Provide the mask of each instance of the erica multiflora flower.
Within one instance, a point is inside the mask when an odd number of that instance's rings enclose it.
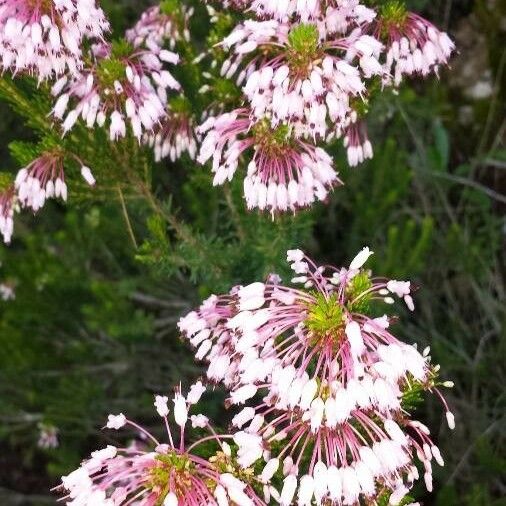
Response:
[[[0,234],[2,234],[4,242],[8,245],[11,241],[14,227],[13,219],[16,202],[16,192],[13,184],[8,183],[6,187],[0,190]]]
[[[0,283],[0,299],[3,301],[8,301],[15,300],[16,296],[15,289],[13,285],[9,283],[1,282]]]
[[[399,85],[404,75],[408,76],[418,74],[425,76],[432,72],[437,72],[440,65],[446,65],[455,48],[454,44],[446,33],[439,31],[434,25],[417,14],[407,11],[405,4],[395,0],[390,0],[381,7],[379,17],[370,25],[374,34],[386,42],[385,73],[384,80],[386,84],[393,80],[394,85]]]
[[[58,428],[50,424],[44,423],[38,423],[39,437],[37,442],[37,446],[42,449],[53,449],[58,447],[59,443],[58,436],[59,432]]]
[[[165,158],[169,157],[172,162],[179,159],[184,152],[187,152],[191,159],[195,159],[197,151],[197,140],[195,130],[194,118],[191,113],[191,109],[187,105],[187,100],[182,97],[177,97],[169,102],[167,106],[167,114],[161,121],[160,125],[156,127],[154,133],[148,136],[147,142],[154,148],[155,160],[159,161]]]
[[[72,78],[64,77],[53,86],[53,95],[59,96],[53,109],[54,117],[63,120],[63,132],[67,133],[81,116],[89,128],[106,125],[109,129],[110,139],[115,140],[126,135],[128,122],[134,136],[140,140],[144,132],[151,132],[166,114],[167,89],[180,89],[179,84],[168,70],[164,69],[163,62],[178,63],[178,55],[165,49],[155,50],[135,47],[125,41],[119,41],[108,45],[104,44],[96,47],[94,63]]]
[[[241,154],[251,148],[254,154],[248,165],[248,172],[244,182],[244,194],[248,208],[268,209],[273,213],[305,207],[317,200],[324,200],[332,187],[340,183],[329,155],[322,149],[300,139],[292,137],[289,129],[284,124],[273,129],[268,120],[255,121],[247,109],[238,109],[230,113],[208,118],[199,128],[199,132],[205,134],[198,158],[199,163],[204,163],[211,158],[215,186],[232,179],[236,171]]]
[[[230,72],[230,68],[243,68],[238,78],[239,83],[245,82],[243,90],[255,117],[261,118],[268,114],[274,127],[285,121],[292,126],[297,136],[325,138],[328,133],[337,132],[339,136],[350,121],[353,110],[352,99],[363,96],[367,93],[366,80],[374,76],[382,74],[383,70],[378,60],[383,47],[377,39],[365,34],[355,33],[345,37],[323,35],[315,23],[285,23],[274,20],[262,21],[249,20],[235,28],[223,42],[223,46],[234,49],[234,55],[223,63],[222,72]]]
[[[356,505],[365,500],[372,501],[385,495],[393,505],[400,502],[418,477],[417,462],[423,463],[425,483],[428,489],[432,488],[432,460],[442,465],[443,460],[426,427],[409,415],[410,402],[424,391],[435,392],[444,404],[449,424],[453,429],[453,418],[438,388],[452,385],[438,381],[438,366],[431,365],[428,349],[420,354],[414,346],[403,343],[390,330],[392,317],[374,315],[380,303],[393,304],[394,296],[403,299],[410,310],[414,309],[410,283],[373,277],[363,267],[372,252],[365,247],[346,268],[318,267],[299,250],[288,251],[288,259],[297,276],[291,282],[302,284],[304,288],[294,288],[268,282],[236,287],[229,295],[211,298],[199,312],[180,320],[180,328],[195,346],[207,342],[205,352],[198,356],[210,361],[208,376],[218,381],[224,380],[231,391],[229,404],[247,405],[232,419],[239,432],[235,436],[240,464],[249,466],[261,458],[266,460],[263,478],[266,483],[281,468],[285,477],[281,490],[271,490],[282,504],[289,506],[297,495],[298,504],[311,505],[314,497],[318,503]]]
[[[40,156],[18,172],[15,182],[15,187],[17,194],[17,200],[21,206],[30,208],[35,212],[41,209],[48,198],[60,198],[64,201],[67,201],[68,190],[65,178],[64,165],[64,153],[58,149],[43,152]],[[84,165],[75,155],[74,157],[81,165],[81,174],[88,184],[93,185],[95,180],[89,168]]]
[[[0,0],[0,65],[3,69],[15,72],[26,72],[33,74],[40,80],[63,74],[67,70],[74,74],[82,65],[82,43],[85,38],[96,38],[101,39],[104,33],[109,30],[109,25],[102,10],[98,8],[94,0]]]
[[[139,20],[134,27],[126,31],[126,36],[127,40],[137,47],[145,45],[151,48],[161,48],[167,43],[172,50],[175,46],[177,41],[182,40],[189,41],[190,37],[189,31],[187,27],[189,19],[193,12],[193,8],[187,9],[182,5],[175,11],[173,2],[162,1],[159,5],[153,6],[144,11]]]
[[[43,153],[43,154],[17,173],[15,184],[19,203],[24,207],[29,207],[35,212],[43,207],[47,199],[52,198],[60,198],[66,202],[68,193],[63,164],[64,159],[62,153],[57,150]]]
[[[222,506],[232,505],[245,506],[260,506],[264,503],[256,497],[251,487],[229,472],[223,471],[215,459],[202,458],[195,451],[205,442],[214,441],[221,450],[229,453],[228,449],[211,428],[208,419],[203,415],[189,416],[189,408],[199,400],[204,388],[200,382],[191,388],[186,398],[179,390],[175,392],[172,409],[174,422],[180,433],[178,438],[168,418],[170,412],[167,396],[156,396],[154,404],[159,415],[163,418],[167,434],[167,441],[162,443],[152,434],[122,414],[109,416],[107,428],[118,430],[127,426],[143,435],[146,445],[133,445],[121,448],[110,445],[93,453],[78,469],[63,477],[60,489],[66,492],[64,499],[68,505],[97,506],[115,506],[135,504],[142,506],[194,506],[199,505]],[[185,441],[185,430],[189,417],[194,427],[207,427],[212,435],[187,445]],[[143,448],[149,444],[153,449]]]
[[[368,136],[367,129],[364,121],[356,120],[349,124],[345,131],[344,135],[343,144],[347,151],[348,164],[353,167],[363,162],[364,160],[373,158],[373,148]]]
[[[350,23],[358,23],[375,18],[375,12],[360,3],[359,0],[348,0],[344,2],[337,0],[327,0],[324,2],[317,0],[300,1],[294,0],[277,1],[275,0],[252,0],[245,2],[249,4],[249,10],[253,11],[259,18],[272,18],[281,20],[289,18],[296,18],[304,21],[311,20],[317,20],[330,15],[335,18],[335,24],[340,27],[340,31],[344,31]]]

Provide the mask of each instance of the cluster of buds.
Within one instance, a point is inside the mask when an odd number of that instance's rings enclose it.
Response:
[[[0,0],[0,68],[17,73],[26,72],[37,77],[39,81],[60,75],[67,71],[74,74],[83,65],[82,44],[85,39],[102,39],[104,32],[109,31],[109,24],[102,10],[97,7],[94,0]]]
[[[373,156],[373,149],[368,137],[364,119],[371,96],[387,86],[399,85],[404,75],[420,74],[425,76],[447,62],[453,50],[453,44],[448,37],[422,18],[407,11],[398,0],[388,0],[378,11],[355,0],[343,2],[249,0],[236,5],[256,16],[239,23],[221,43],[223,50],[230,55],[221,63],[221,76],[233,79],[242,90],[251,124],[271,125],[264,135],[275,139],[281,127],[286,134],[285,142],[295,144],[302,139],[315,147],[319,143],[341,138],[347,151],[349,165],[354,166]],[[278,186],[281,179],[291,181],[299,170],[290,160],[273,172],[270,167],[271,159],[267,156],[255,162],[259,174],[270,174],[264,184]],[[281,198],[281,205],[266,206],[273,212],[291,210],[298,206],[286,205]],[[217,127],[228,120],[231,113],[211,117]],[[230,164],[225,160],[226,169],[237,165],[238,155],[233,151]],[[245,194],[249,208],[263,208]],[[201,161],[206,161],[209,147],[204,141]],[[212,127],[210,137],[219,137],[221,129]],[[259,142],[254,139],[251,147],[256,157]],[[221,184],[226,178],[218,178],[215,183]],[[217,172],[216,156],[212,168]],[[245,189],[252,185],[248,182]]]
[[[66,492],[64,499],[68,505],[96,506],[123,506],[134,504],[141,506],[161,505],[166,506],[192,506],[199,505],[222,506],[234,505],[241,506],[260,506],[265,504],[258,499],[252,487],[234,474],[230,446],[211,428],[208,418],[201,414],[189,416],[189,409],[198,402],[205,388],[200,381],[192,386],[186,398],[178,389],[173,399],[173,419],[180,436],[176,438],[169,417],[168,397],[156,395],[154,405],[159,415],[163,419],[167,434],[167,442],[161,442],[152,434],[123,415],[109,415],[106,428],[116,430],[127,426],[140,434],[144,443],[135,442],[123,449],[110,445],[103,449],[95,451],[77,470],[62,478],[62,485],[57,489]],[[211,435],[186,444],[185,429],[189,420],[193,428],[207,428]],[[204,458],[196,452],[200,446],[213,441],[219,450],[210,458]]]
[[[450,428],[454,428],[454,419],[440,391],[441,386],[451,387],[451,383],[438,381],[438,367],[431,364],[428,348],[422,354],[414,346],[403,343],[389,331],[394,320],[386,315],[374,316],[381,304],[393,304],[396,297],[402,299],[410,310],[414,310],[410,282],[374,278],[363,266],[372,253],[365,247],[345,269],[316,265],[299,250],[288,251],[288,260],[296,275],[292,282],[303,287],[294,288],[281,285],[278,279],[233,288],[228,295],[212,296],[200,308],[180,320],[179,329],[197,350],[196,357],[209,363],[207,374],[210,381],[224,383],[230,391],[229,405],[247,405],[232,419],[237,431],[233,438],[238,447],[238,462],[246,467],[266,461],[261,476],[271,495],[282,505],[290,506],[297,496],[298,505],[325,504],[375,504],[378,499],[386,497],[392,505],[400,504],[418,478],[417,462],[421,464],[427,489],[432,491],[432,461],[443,466],[443,459],[431,438],[429,429],[410,415],[410,402],[424,391],[434,392],[443,402]],[[282,479],[281,488],[273,486]]]

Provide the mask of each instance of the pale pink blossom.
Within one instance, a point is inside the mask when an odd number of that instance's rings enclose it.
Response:
[[[332,159],[324,150],[300,139],[292,138],[288,129],[284,127],[273,128],[264,120],[256,121],[251,119],[248,109],[239,109],[221,116],[208,118],[198,130],[205,135],[201,145],[198,161],[204,163],[211,158],[215,185],[223,184],[227,180],[231,180],[237,169],[241,155],[251,148],[252,156],[244,182],[244,195],[248,209],[270,210],[272,214],[309,206],[316,201],[326,199],[331,188],[341,183],[333,167]]]
[[[242,481],[233,474],[234,464],[229,455],[224,463],[227,471],[213,464],[217,458],[208,460],[195,454],[194,449],[204,443],[213,442],[224,457],[228,452],[220,437],[210,428],[211,435],[197,440],[191,444],[186,445],[184,434],[186,420],[181,420],[181,409],[186,410],[180,403],[187,404],[179,391],[175,398],[174,416],[180,431],[180,439],[175,437],[164,414],[168,442],[162,442],[141,426],[121,415],[109,417],[107,427],[117,429],[125,426],[139,433],[145,442],[124,447],[108,446],[92,453],[89,459],[85,460],[77,470],[62,478],[62,485],[58,488],[64,496],[62,500],[69,506],[79,504],[91,506],[126,506],[134,503],[140,506],[152,506],[156,504],[174,506],[192,506],[203,504],[211,506],[226,506],[234,504],[241,506],[265,506],[264,502],[257,497],[250,484]],[[209,427],[207,419],[201,415],[194,415],[191,422],[198,427]],[[157,411],[165,412],[166,396],[157,396]]]
[[[0,5],[0,67],[15,73],[26,72],[35,76],[39,81],[60,75],[67,71],[74,74],[83,64],[82,45],[85,39],[102,39],[104,32],[109,31],[109,24],[103,12],[96,4],[95,0],[1,0]]]
[[[3,237],[4,243],[9,244],[11,241],[14,228],[14,213],[16,206],[16,192],[13,185],[8,185],[7,187],[0,191],[0,233]]]
[[[53,86],[53,95],[58,97],[52,112],[56,118],[62,120],[63,135],[71,130],[81,117],[88,128],[101,127],[106,126],[109,131],[109,137],[113,141],[126,136],[128,124],[134,136],[140,141],[144,132],[152,133],[166,115],[167,90],[180,90],[180,86],[169,71],[164,68],[164,63],[178,63],[178,55],[168,50],[153,50],[140,47],[136,48],[125,42],[118,42],[111,44],[102,44],[94,48],[95,56],[93,63],[72,77],[64,77]]]
[[[144,45],[161,48],[167,43],[172,50],[177,42],[181,40],[189,41],[190,37],[188,26],[189,20],[193,12],[193,8],[187,9],[184,5],[180,5],[176,11],[170,10],[163,4],[153,6],[144,11],[135,26],[126,32],[126,38],[136,47]]]
[[[280,503],[290,505],[296,496],[298,504],[325,503],[352,505],[375,498],[378,490],[391,490],[399,498],[404,489],[409,490],[417,477],[416,460],[424,464],[424,480],[430,490],[433,461],[443,466],[443,460],[426,427],[409,416],[403,408],[403,397],[414,385],[422,390],[435,391],[442,401],[451,427],[453,418],[438,388],[447,384],[437,381],[437,367],[432,366],[427,352],[419,353],[415,347],[398,340],[390,330],[390,318],[369,316],[369,305],[382,303],[393,296],[403,299],[411,293],[411,283],[374,277],[364,267],[372,252],[366,247],[359,252],[347,268],[319,267],[300,250],[290,250],[286,256],[296,275],[293,282],[304,285],[300,288],[258,282],[232,289],[228,295],[211,297],[197,312],[192,312],[180,321],[180,329],[197,349],[207,340],[209,353],[202,357],[209,361],[208,377],[223,382],[232,390],[227,402],[240,408],[231,423],[238,429],[233,439],[238,447],[238,462],[248,468],[260,459],[265,459],[261,480],[267,484],[282,460],[286,478],[277,494]]]

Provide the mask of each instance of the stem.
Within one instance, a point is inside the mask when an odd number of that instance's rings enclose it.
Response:
[[[119,197],[121,204],[123,214],[127,228],[129,234],[135,249],[138,250],[138,245],[134,233],[129,217],[125,202],[124,196],[120,186],[118,183],[117,188]]]

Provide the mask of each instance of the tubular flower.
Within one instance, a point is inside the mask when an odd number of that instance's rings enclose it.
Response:
[[[231,180],[237,169],[240,155],[249,148],[253,148],[253,158],[248,165],[248,173],[244,181],[244,194],[248,208],[268,209],[273,213],[281,211],[293,210],[310,205],[317,200],[324,200],[333,186],[341,183],[332,166],[332,160],[324,150],[302,140],[291,137],[289,129],[284,124],[273,129],[267,120],[254,121],[247,109],[238,109],[230,113],[208,118],[197,130],[205,135],[197,161],[204,163],[212,157],[213,161],[214,185],[222,184],[227,180]]]
[[[179,6],[180,12],[175,12],[167,2],[163,2],[159,5],[153,6],[147,9],[133,28],[127,30],[126,35],[127,40],[137,47],[145,45],[151,48],[162,48],[167,41],[169,46],[173,50],[177,41],[182,40],[189,41],[190,35],[187,27],[189,19],[193,13],[193,8],[187,10],[185,6]]]
[[[59,96],[53,109],[53,116],[63,120],[63,130],[64,134],[70,130],[81,116],[88,128],[93,128],[95,124],[103,127],[107,122],[111,141],[126,136],[126,121],[130,124],[134,136],[140,140],[144,131],[151,132],[166,114],[165,107],[167,100],[167,89],[180,89],[180,85],[168,70],[163,69],[163,62],[178,63],[178,56],[169,50],[151,50],[133,47],[129,42],[120,41],[109,45],[104,44],[95,47],[95,58],[94,63],[70,79],[64,77],[53,86],[53,96]],[[70,100],[76,100],[77,104],[66,113]]]
[[[168,419],[169,410],[167,396],[156,396],[155,407],[166,425],[168,443],[161,443],[150,433],[123,415],[109,415],[107,428],[117,429],[127,426],[141,433],[145,440],[153,444],[154,450],[143,449],[136,445],[124,448],[112,446],[96,451],[76,470],[62,478],[62,485],[58,488],[67,494],[63,499],[68,505],[99,506],[116,506],[134,504],[141,506],[193,506],[203,504],[215,506],[237,505],[242,506],[259,506],[263,504],[255,495],[252,489],[232,474],[220,471],[217,465],[193,453],[204,441],[213,440],[220,446],[224,445],[210,427],[207,418],[202,415],[191,416],[193,426],[210,428],[212,436],[196,441],[189,446],[185,446],[185,428],[188,418],[188,412],[193,402],[198,400],[202,385],[198,384],[193,386],[186,398],[177,390],[173,402],[174,423],[179,426],[180,440],[174,440]]]
[[[58,428],[50,424],[42,423],[38,424],[39,433],[39,437],[37,442],[37,446],[42,449],[53,449],[58,447],[59,443],[58,436],[59,432]]]
[[[188,108],[178,105],[182,104],[184,99],[178,97],[167,106],[167,114],[160,124],[155,130],[154,134],[149,135],[147,139],[148,144],[154,148],[155,160],[160,161],[165,158],[169,157],[172,162],[179,159],[184,152],[187,152],[191,159],[194,160],[197,152],[197,142],[195,130],[194,120]]]
[[[355,32],[345,37],[329,37],[321,32],[317,24],[290,24],[274,20],[262,21],[248,20],[235,28],[223,42],[224,48],[233,48],[235,54],[222,65],[222,73],[230,73],[230,69],[244,68],[238,76],[238,83],[245,83],[243,89],[255,117],[261,118],[268,114],[274,127],[285,121],[293,126],[296,136],[325,138],[328,132],[336,132],[339,136],[351,120],[353,109],[350,103],[354,98],[361,98],[367,93],[366,80],[384,72],[378,60],[384,46],[372,36]]]
[[[18,172],[15,182],[15,188],[17,192],[17,199],[22,207],[27,207],[36,212],[43,207],[47,199],[52,198],[60,198],[64,201],[67,201],[68,192],[63,165],[64,161],[63,153],[57,150],[53,150],[44,153]],[[93,185],[95,181],[89,168],[83,165],[81,166],[81,174],[88,184]]]
[[[394,85],[399,85],[404,75],[408,76],[418,74],[425,76],[434,71],[437,72],[440,65],[447,65],[450,57],[455,48],[454,44],[446,33],[440,31],[428,21],[414,13],[407,11],[404,5],[396,0],[391,0],[383,6],[377,19],[371,23],[370,27],[375,36],[379,37],[386,42],[386,54],[384,82],[389,85],[392,80]]]
[[[321,19],[323,17],[331,15],[335,20],[335,24],[340,27],[340,31],[344,31],[350,24],[363,22],[365,20],[373,19],[375,15],[374,11],[360,4],[358,0],[347,0],[345,3],[338,0],[329,0],[322,2],[315,0],[303,1],[289,0],[280,2],[275,0],[250,0],[248,3],[251,9],[260,19],[271,18],[282,20],[289,18],[293,18],[300,19],[304,21]]]
[[[367,129],[365,122],[359,120],[350,124],[346,129],[343,141],[344,146],[347,151],[348,164],[352,167],[356,166],[364,161],[364,160],[373,158],[373,148],[368,136]]]
[[[82,65],[81,46],[84,38],[96,38],[101,39],[104,33],[109,30],[109,25],[102,10],[97,7],[94,0],[0,0],[0,66],[5,70],[10,70],[16,73],[27,72],[36,76],[39,81],[63,74],[67,69],[74,74]]]
[[[418,477],[416,461],[423,463],[425,483],[428,489],[432,488],[432,461],[444,464],[438,449],[432,442],[429,429],[409,415],[410,402],[424,391],[436,392],[445,406],[450,427],[455,423],[438,387],[452,385],[438,382],[438,366],[431,366],[427,348],[421,355],[415,347],[399,341],[389,330],[392,320],[386,316],[373,317],[373,308],[382,303],[392,304],[395,296],[403,299],[410,310],[414,310],[410,282],[374,278],[362,267],[373,252],[365,247],[346,268],[318,267],[299,250],[288,251],[288,260],[296,274],[292,282],[302,284],[303,290],[266,282],[236,288],[229,296],[216,298],[228,310],[222,311],[218,329],[208,317],[206,324],[206,334],[213,349],[218,349],[222,333],[227,331],[226,347],[221,348],[222,361],[234,364],[234,374],[229,377],[230,404],[247,404],[232,420],[239,431],[235,436],[240,463],[248,467],[261,458],[267,459],[262,476],[267,484],[283,461],[284,481],[281,491],[272,491],[281,504],[289,506],[297,493],[298,504],[311,505],[314,497],[318,503],[357,505],[386,495],[394,505],[402,500]],[[191,343],[198,334],[197,328],[183,319],[179,326]],[[262,395],[262,399],[253,405],[251,399]]]
[[[9,244],[11,241],[14,228],[14,224],[13,220],[16,202],[16,194],[14,186],[10,183],[7,187],[0,191],[0,233],[3,237],[4,243]]]

